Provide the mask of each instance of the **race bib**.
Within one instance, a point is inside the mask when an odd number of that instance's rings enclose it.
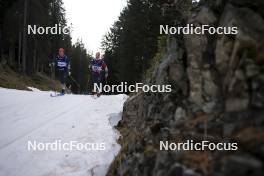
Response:
[[[92,66],[92,70],[95,72],[96,72],[100,73],[102,70],[102,68],[98,66]]]
[[[62,61],[58,61],[57,63],[58,67],[66,67],[67,65],[67,63]]]

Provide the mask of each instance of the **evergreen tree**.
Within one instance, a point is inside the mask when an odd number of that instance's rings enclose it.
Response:
[[[128,6],[121,12],[119,19],[105,36],[102,42],[103,48],[106,54],[105,59],[109,64],[109,66],[112,70],[110,77],[110,81],[119,78],[119,81],[125,81],[131,84],[142,80],[144,75],[146,71],[149,67],[151,59],[153,58],[157,50],[157,43],[159,35],[159,25],[163,23],[162,9],[161,8],[162,3],[158,1],[150,0],[128,0]]]
[[[88,91],[89,70],[88,68],[91,57],[87,52],[83,45],[80,41],[73,45],[71,41],[71,34],[51,35],[53,34],[43,35],[27,35],[27,25],[36,25],[39,27],[52,27],[59,24],[62,28],[67,27],[67,22],[65,16],[65,11],[62,0],[2,0],[0,3],[1,12],[0,10],[0,60],[6,60],[9,67],[13,68],[16,71],[25,73],[29,75],[33,75],[37,72],[47,73],[49,76],[52,70],[51,65],[58,53],[58,48],[64,48],[72,63],[72,70],[73,74],[71,78],[72,88],[75,93]]]

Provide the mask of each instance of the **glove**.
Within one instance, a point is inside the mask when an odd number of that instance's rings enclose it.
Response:
[[[53,62],[51,63],[49,63],[50,68],[51,67],[54,67],[55,65],[55,63]]]
[[[69,76],[71,76],[71,72],[70,71],[68,72]]]

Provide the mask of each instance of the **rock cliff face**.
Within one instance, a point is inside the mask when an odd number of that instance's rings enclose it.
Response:
[[[216,0],[205,2],[194,10],[188,22],[197,25],[208,24],[212,26],[237,26],[240,34],[234,35],[185,35],[181,37],[172,36],[168,40],[167,53],[156,70],[150,82],[152,84],[171,84],[173,88],[172,93],[139,93],[129,98],[124,107],[123,118],[118,127],[123,136],[120,140],[122,150],[109,171],[108,175],[147,175],[162,176],[167,175],[171,176],[212,175],[236,175],[240,176],[255,175],[264,175],[263,165],[264,151],[264,30],[264,0],[230,0],[226,1]],[[159,151],[160,141],[171,141],[176,142],[191,140],[197,141],[208,140],[212,142],[238,142],[239,151]]]

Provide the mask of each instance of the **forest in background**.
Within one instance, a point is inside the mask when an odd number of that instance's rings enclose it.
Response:
[[[112,84],[116,84],[119,82],[128,82],[128,84],[134,84],[135,82],[146,81],[149,77],[153,68],[161,58],[163,50],[166,46],[166,40],[167,36],[160,35],[160,25],[165,25],[176,26],[185,22],[186,13],[189,13],[189,9],[197,5],[197,3],[191,0],[185,1],[179,1],[180,5],[176,9],[174,0],[163,0],[159,1],[155,0],[128,0],[128,5],[124,8],[119,17],[110,30],[104,37],[101,44],[105,54],[105,60],[108,64],[110,68],[110,75],[108,83]],[[178,16],[177,20],[175,20],[175,16]]]
[[[70,34],[52,35],[53,34],[45,35],[27,35],[27,25],[35,25],[45,27],[51,27],[56,25],[54,24],[60,25],[63,27],[67,26],[67,22],[65,18],[65,11],[62,0],[0,0],[0,62],[2,66],[7,66],[16,72],[31,76],[39,72],[48,75],[52,78],[54,68],[52,69],[51,64],[56,56],[58,48],[65,47],[66,54],[70,58],[72,70],[71,88],[74,93],[82,93],[87,91],[89,84],[89,62],[92,56],[88,54],[81,40],[78,41],[74,44],[72,43]]]
[[[57,24],[63,27],[67,26],[67,22],[65,18],[65,10],[63,7],[63,0],[1,0],[0,5],[0,60],[3,65],[7,65],[17,72],[29,75],[33,75],[38,72],[47,74],[52,77],[52,69],[50,65],[57,53],[58,48],[63,47],[71,60],[72,74],[71,88],[73,93],[86,93],[91,87],[88,65],[92,56],[88,54],[81,40],[73,44],[71,40],[71,34],[51,35],[27,35],[27,24],[42,26],[53,26]],[[160,25],[172,25],[183,24],[185,20],[185,13],[189,13],[188,9],[195,6],[192,0],[184,1],[180,1],[182,8],[175,8],[174,0],[163,0],[159,1],[153,0],[128,0],[127,5],[121,12],[119,17],[107,33],[102,37],[102,49],[104,53],[104,59],[109,68],[109,73],[108,84],[118,84],[121,82],[127,82],[130,84],[147,80],[155,66],[160,60],[166,46],[166,40],[167,36],[160,36],[159,31]],[[176,22],[174,16],[178,17]]]

